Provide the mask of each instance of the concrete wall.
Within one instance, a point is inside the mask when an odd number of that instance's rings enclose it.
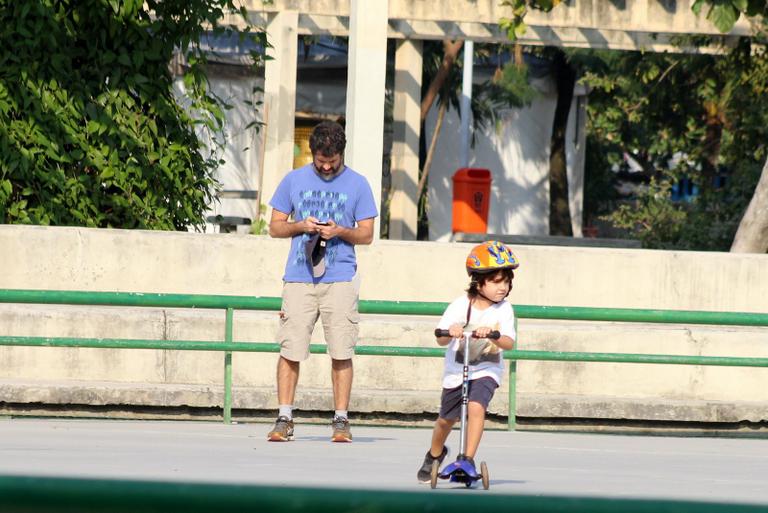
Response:
[[[288,241],[256,236],[9,226],[0,226],[0,288],[219,294],[278,296]],[[513,248],[521,262],[511,297],[513,304],[524,304],[768,312],[768,255],[737,255],[712,253],[531,246]],[[765,420],[768,403],[765,369],[597,363],[519,362],[518,415],[532,417],[580,417],[618,419],[724,421]],[[216,406],[222,403],[223,356],[214,352],[0,347],[0,403],[99,405]],[[768,328],[635,325],[631,324],[520,320],[520,349],[533,349],[768,357]],[[15,335],[221,340],[224,333],[224,312],[199,310],[23,305],[0,305],[0,333]],[[382,241],[359,250],[362,299],[450,301],[465,289],[464,258],[472,244]],[[442,361],[432,358],[362,357],[357,357],[353,411],[436,412]],[[274,376],[275,354],[234,354],[235,408],[274,409]],[[361,324],[362,343],[431,347],[435,317],[366,315]],[[302,369],[297,405],[303,410],[330,410],[329,361],[325,355],[313,355]],[[273,341],[277,324],[275,312],[235,312],[235,340]],[[506,414],[506,390],[503,386],[490,409]],[[322,329],[313,335],[320,342]]]

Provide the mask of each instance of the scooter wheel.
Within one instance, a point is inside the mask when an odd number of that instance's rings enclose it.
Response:
[[[431,488],[435,490],[437,482],[439,471],[439,462],[435,459],[432,464],[430,476],[431,477],[430,484]]]
[[[488,491],[490,483],[489,480],[489,475],[487,466],[485,462],[481,462],[481,472],[482,484],[484,489]]]

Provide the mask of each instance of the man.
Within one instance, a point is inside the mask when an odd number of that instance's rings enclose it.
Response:
[[[344,165],[343,155],[347,141],[343,128],[336,122],[322,122],[314,128],[309,141],[314,162],[289,172],[280,183],[270,203],[273,209],[268,232],[272,237],[292,239],[283,281],[282,309],[278,336],[281,347],[277,368],[278,418],[267,439],[271,441],[293,440],[294,427],[292,413],[301,360],[308,359],[310,337],[319,316],[322,320],[328,352],[332,360],[332,380],[335,411],[332,423],[332,442],[352,442],[348,418],[348,408],[353,377],[352,357],[358,336],[358,284],[355,245],[372,243],[374,220],[378,213],[370,186],[363,176]]]

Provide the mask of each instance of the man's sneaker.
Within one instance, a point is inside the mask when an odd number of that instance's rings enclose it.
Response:
[[[448,447],[444,446],[441,454],[438,458],[433,457],[430,450],[427,451],[422,465],[417,474],[417,478],[420,483],[431,483],[431,471],[434,460],[437,460],[440,466],[447,456],[449,451]]]
[[[269,432],[267,437],[268,441],[281,442],[289,441],[294,439],[294,421],[284,416],[279,416],[276,421],[273,429]]]
[[[333,432],[331,440],[333,442],[352,442],[352,435],[351,433],[348,419],[344,417],[336,416],[332,422],[332,426]]]

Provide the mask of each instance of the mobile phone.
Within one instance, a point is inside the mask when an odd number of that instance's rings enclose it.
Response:
[[[329,224],[329,222],[319,222],[319,221],[314,224],[316,224],[322,226],[328,226]]]

